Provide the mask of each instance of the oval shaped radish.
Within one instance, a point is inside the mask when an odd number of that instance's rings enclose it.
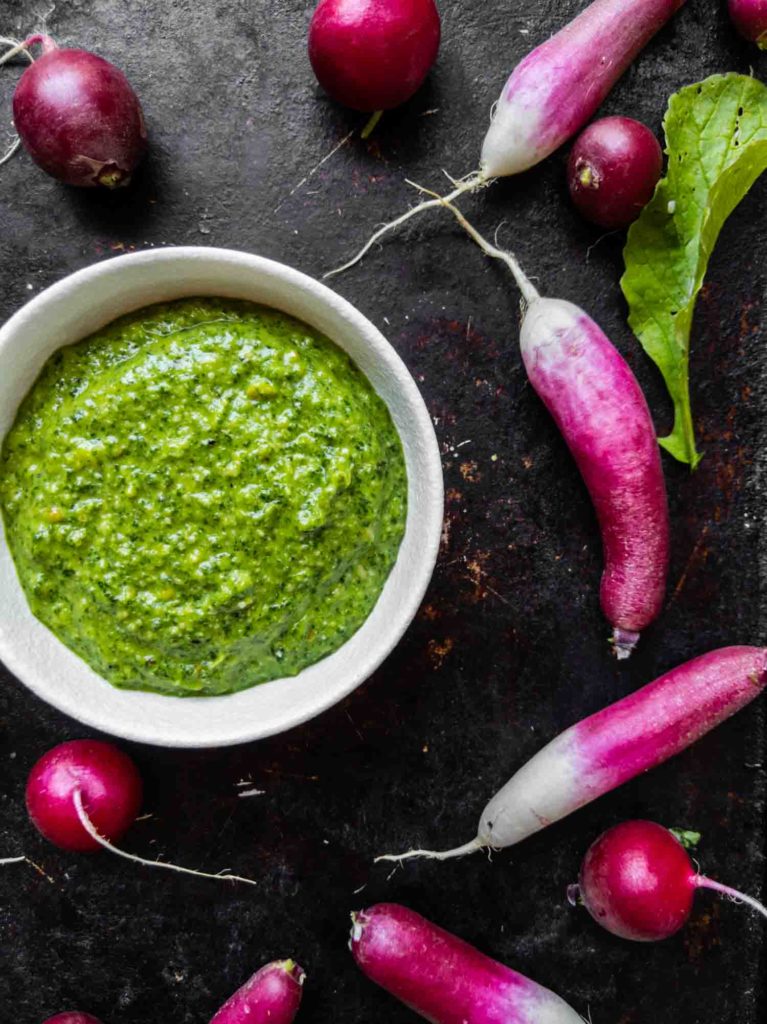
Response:
[[[497,849],[515,845],[615,788],[671,758],[754,700],[767,687],[767,648],[739,646],[723,648],[695,658],[564,731],[524,764],[489,802],[481,816],[476,837],[465,845],[445,852],[414,850],[402,855],[386,855],[380,859],[395,861],[422,856],[440,860],[468,854],[486,847]]]
[[[584,905],[596,922],[611,933],[626,939],[643,942],[662,940],[678,932],[689,919],[695,892],[699,887],[713,889],[737,901],[745,902],[767,918],[767,909],[752,898],[697,873],[688,852],[670,831],[653,822],[640,820],[622,823],[606,831],[588,850],[581,869],[577,890]]]
[[[393,108],[407,101],[420,87],[437,57],[441,30],[439,14],[433,0],[320,0],[310,24],[308,48],[310,60],[318,81],[332,98],[353,109],[369,112]]]
[[[104,186],[110,188],[127,185],[146,148],[146,133],[140,103],[124,74],[110,62],[90,52],[77,49],[60,49],[48,36],[32,36],[25,45],[42,42],[43,52],[22,75],[15,89],[13,100],[14,124],[22,142],[36,163],[49,174],[66,184],[84,187]]]
[[[93,740],[76,740],[61,744],[47,752],[34,766],[29,776],[26,789],[26,804],[30,819],[43,836],[62,849],[80,852],[93,852],[101,846],[85,829],[77,812],[74,797],[76,791],[80,791],[85,811],[99,833],[109,841],[118,841],[133,823],[140,810],[142,797],[142,782],[136,766],[127,755],[111,744]]]
[[[380,904],[352,915],[351,950],[357,964],[368,977],[432,1024],[581,1024],[583,1019],[556,994],[480,952],[475,948],[406,907],[395,904]]]
[[[754,42],[762,49],[767,49],[767,0],[728,0],[728,7],[731,18],[739,34],[749,41]]]
[[[292,960],[283,960],[270,963],[259,969],[219,1010],[211,1020],[209,1024],[292,1024],[300,1006],[305,976],[303,969]]]
[[[628,117],[608,117],[595,122],[585,129],[574,143],[568,162],[568,187],[574,204],[585,218],[607,229],[624,228],[634,221],[651,198],[662,173],[663,157],[659,142],[648,127]]]
[[[64,1011],[46,1020],[43,1024],[101,1024],[101,1021],[89,1014],[78,1011]]]

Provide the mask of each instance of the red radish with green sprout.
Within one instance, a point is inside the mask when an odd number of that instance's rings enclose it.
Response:
[[[368,135],[384,110],[396,107],[409,100],[421,86],[438,54],[441,31],[440,18],[434,0],[320,0],[310,23],[308,46],[310,60],[317,79],[332,98],[350,108],[375,114],[363,132],[363,138]]]
[[[352,915],[351,950],[357,964],[368,977],[432,1024],[583,1024],[582,1018],[556,994],[477,950],[466,942],[435,925],[414,911],[397,904],[379,904]]]
[[[93,852],[102,848],[136,863],[201,877],[258,884],[252,880],[226,872],[212,874],[160,861],[152,861],[127,852],[115,846],[134,822],[141,807],[142,785],[138,769],[128,756],[110,743],[92,740],[77,740],[63,743],[47,752],[31,769],[26,788],[26,805],[31,821],[42,835],[61,849],[78,852]]]
[[[656,433],[644,395],[630,368],[600,328],[582,309],[562,299],[542,298],[512,255],[488,243],[451,203],[441,200],[485,253],[504,262],[513,274],[525,303],[520,335],[521,352],[530,382],[552,415],[574,457],[594,504],[601,530],[605,560],[600,593],[603,612],[613,628],[612,644],[619,660],[629,656],[644,629],[658,616],[664,599],[669,556],[669,524],[666,492]]]
[[[305,976],[303,969],[291,959],[271,962],[260,969],[218,1010],[209,1024],[292,1024],[300,1006]]]
[[[14,123],[21,141],[36,163],[50,175],[71,186],[114,188],[127,185],[146,148],[146,133],[140,104],[125,75],[110,62],[86,50],[61,48],[48,35],[36,34],[13,47],[0,57],[0,63],[39,44],[43,54],[33,61],[20,78],[13,96]]]
[[[614,935],[634,941],[649,942],[665,939],[675,934],[685,925],[691,914],[695,892],[699,889],[710,889],[749,906],[767,918],[767,908],[753,898],[700,874],[683,845],[671,831],[653,822],[639,820],[622,823],[608,830],[593,843],[584,859],[578,884],[570,887],[568,897],[572,903],[582,902],[595,921]]]
[[[730,16],[738,32],[747,40],[755,43],[762,49],[767,49],[767,0],[728,0],[728,5]]]
[[[494,108],[490,126],[483,142],[478,171],[464,178],[446,198],[451,201],[464,193],[486,185],[496,178],[518,174],[536,165],[562,145],[591,119],[611,89],[647,43],[683,4],[686,0],[595,0],[580,15],[522,60],[509,77]],[[338,273],[354,265],[385,234],[421,211],[441,205],[436,198],[418,205],[377,231],[353,259],[325,276]]]
[[[608,230],[625,228],[635,220],[652,197],[662,172],[663,156],[659,142],[650,129],[636,120],[625,117],[607,117],[599,120],[588,126],[575,141],[569,157],[567,170],[568,186],[573,203],[585,218]]]
[[[476,837],[461,847],[443,852],[414,850],[398,855],[387,855],[377,859],[398,861],[415,856],[442,860],[469,854],[484,848],[499,849],[514,845],[676,755],[754,700],[767,687],[767,648],[738,646],[719,649],[689,661],[626,697],[570,727],[545,746],[516,773],[491,800],[482,813]]]

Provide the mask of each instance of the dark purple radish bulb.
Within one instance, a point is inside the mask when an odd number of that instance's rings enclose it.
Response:
[[[20,78],[13,97],[13,116],[16,129],[23,144],[37,164],[54,178],[73,186],[114,188],[127,185],[146,149],[147,139],[140,102],[124,74],[110,62],[86,50],[60,48],[49,36],[39,35],[26,40],[26,46],[42,45],[42,55],[29,66]]]
[[[616,116],[598,120],[585,129],[575,141],[569,157],[567,171],[570,195],[579,212],[589,221],[610,230],[626,227],[636,219],[650,199],[661,176],[663,160],[660,144],[650,129],[636,120]]]

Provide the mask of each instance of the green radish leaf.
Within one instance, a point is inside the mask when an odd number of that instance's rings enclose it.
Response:
[[[767,88],[755,78],[733,73],[712,76],[671,95],[664,123],[668,159],[667,176],[660,181],[653,198],[630,229],[624,252],[625,272],[620,283],[629,305],[629,324],[647,353],[661,371],[675,408],[673,432],[658,441],[671,455],[695,468],[702,457],[696,448],[689,392],[689,343],[695,303],[705,276],[709,258],[726,219],[767,166]]]
[[[699,844],[702,838],[701,833],[689,830],[673,828],[669,830],[683,847],[688,850],[696,848]]]

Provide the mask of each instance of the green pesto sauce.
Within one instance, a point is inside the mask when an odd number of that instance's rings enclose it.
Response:
[[[405,525],[407,485],[402,447],[385,405],[346,354],[309,326],[270,309],[243,302],[205,298],[152,306],[130,315],[52,356],[21,406],[0,456],[0,499],[9,545],[32,613],[113,685],[180,695],[221,694],[297,672],[336,649],[359,628],[372,609],[397,556]]]

